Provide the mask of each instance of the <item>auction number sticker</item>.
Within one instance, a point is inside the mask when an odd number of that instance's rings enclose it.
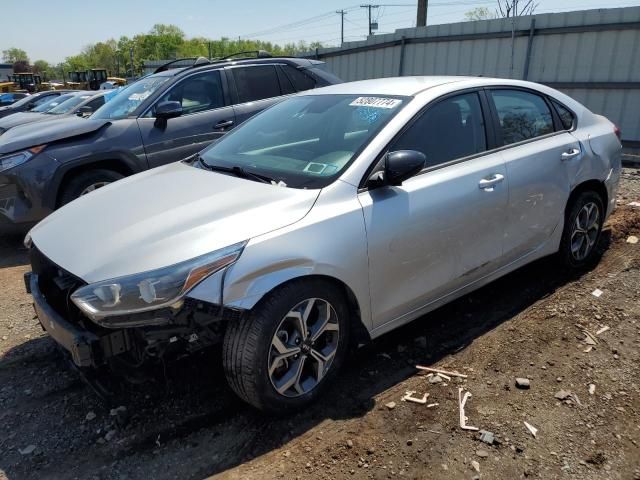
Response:
[[[377,97],[357,97],[354,101],[350,103],[350,106],[360,106],[380,108],[390,109],[394,108],[402,102],[400,99],[387,98]]]

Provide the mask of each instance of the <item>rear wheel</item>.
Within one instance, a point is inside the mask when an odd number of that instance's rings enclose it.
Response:
[[[85,195],[125,177],[121,174],[112,170],[100,169],[96,169],[82,172],[73,177],[66,186],[60,198],[60,204],[64,205],[81,196]]]
[[[248,315],[229,324],[225,336],[223,348],[223,362],[228,383],[238,396],[255,407],[273,413],[285,413],[303,407],[316,399],[336,374],[344,360],[348,342],[348,309],[342,291],[330,282],[319,280],[298,280],[285,285],[272,292]]]
[[[585,191],[577,195],[568,209],[565,220],[565,224],[559,253],[565,265],[571,268],[579,268],[590,264],[596,257],[596,247],[601,234],[604,217],[603,203],[601,198],[595,191]]]

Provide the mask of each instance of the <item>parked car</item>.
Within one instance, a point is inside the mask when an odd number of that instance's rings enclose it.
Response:
[[[41,324],[69,352],[78,367],[114,365],[130,370],[149,362],[159,362],[222,342],[222,360],[229,384],[239,397],[259,409],[279,413],[304,406],[317,397],[342,365],[351,339],[375,338],[540,257],[556,253],[568,267],[583,267],[594,260],[602,225],[614,208],[622,161],[619,133],[613,124],[557,90],[525,81],[461,77],[407,77],[340,84],[289,98],[258,115],[187,162],[179,162],[133,176],[72,202],[37,225],[24,240],[31,253],[32,272],[26,277]]]
[[[20,112],[29,111],[56,96],[57,96],[71,92],[68,90],[58,90],[54,91],[45,91],[29,95],[7,106],[0,106],[0,118]]]
[[[0,135],[2,135],[12,128],[33,123],[60,119],[72,115],[85,117],[90,115],[106,103],[105,99],[115,95],[114,91],[96,93],[87,91],[80,91],[55,97],[49,101],[35,108],[29,112],[23,112],[17,113],[6,118],[0,119]]]
[[[251,116],[292,93],[338,82],[337,78],[322,69],[322,62],[293,58],[251,58],[210,63],[203,59],[190,68],[167,69],[141,79],[127,87],[111,101],[96,111],[89,119],[69,118],[43,125],[34,125],[10,130],[0,137],[0,199],[11,203],[12,209],[0,210],[0,231],[24,230],[57,208],[80,196],[131,174],[185,158],[197,152]]]
[[[30,95],[27,93],[15,93],[0,93],[0,107],[8,106],[11,105],[17,101],[26,97]]]

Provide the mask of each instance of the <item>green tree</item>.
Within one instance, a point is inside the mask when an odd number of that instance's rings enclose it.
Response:
[[[496,17],[495,13],[494,13],[486,7],[478,7],[468,11],[464,14],[465,20],[470,21],[485,20],[497,18]]]
[[[13,47],[2,51],[2,57],[4,62],[11,63],[15,63],[20,61],[24,62],[29,63],[29,58],[27,54],[24,50],[17,48]]]

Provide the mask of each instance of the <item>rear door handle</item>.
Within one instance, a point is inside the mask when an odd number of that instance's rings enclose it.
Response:
[[[222,129],[230,127],[234,124],[233,120],[224,120],[226,121],[221,121],[216,124],[213,128],[216,129]]]
[[[479,188],[487,191],[493,191],[493,187],[504,180],[504,175],[500,174],[495,174],[490,177],[482,179],[478,184]]]
[[[578,156],[581,152],[578,148],[573,148],[561,154],[561,161],[565,161]]]

